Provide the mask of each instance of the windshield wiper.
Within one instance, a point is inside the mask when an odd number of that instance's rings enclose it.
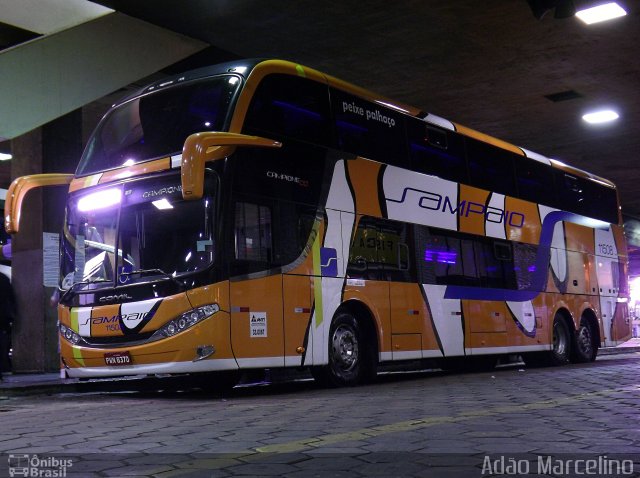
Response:
[[[119,276],[128,276],[136,274],[148,274],[153,273],[161,275],[165,278],[169,279],[173,282],[179,287],[182,292],[185,287],[183,283],[178,279],[174,276],[158,268],[152,268],[150,269],[141,269],[123,272],[120,273]]]
[[[67,288],[59,300],[60,302],[64,302],[68,294],[76,290],[76,286],[85,285],[104,282],[113,282],[113,279],[96,278],[94,279],[90,279],[77,282],[73,283],[68,289]]]

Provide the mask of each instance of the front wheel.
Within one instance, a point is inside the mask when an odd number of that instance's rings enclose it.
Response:
[[[359,323],[351,314],[344,312],[338,314],[334,319],[330,328],[328,348],[328,365],[320,368],[316,368],[312,370],[314,378],[322,384],[333,386],[347,386],[354,385],[364,380],[370,373],[372,366],[367,350],[372,349],[365,342],[365,337]]]

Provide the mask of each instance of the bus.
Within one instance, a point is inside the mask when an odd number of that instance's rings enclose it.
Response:
[[[407,105],[398,103],[313,69],[283,60],[248,60],[202,68],[152,84],[123,99],[109,110],[90,137],[75,174],[45,174],[16,178],[7,196],[5,228],[18,233],[22,199],[33,187],[68,185],[66,216],[60,242],[60,298],[58,308],[61,363],[67,377],[101,377],[140,374],[198,374],[208,384],[232,383],[243,370],[289,368],[310,370],[317,380],[333,385],[351,385],[374,378],[380,365],[432,360],[445,367],[469,364],[495,365],[496,357],[519,354],[531,365],[594,361],[600,347],[616,345],[630,337],[626,252],[617,189],[610,181]]]

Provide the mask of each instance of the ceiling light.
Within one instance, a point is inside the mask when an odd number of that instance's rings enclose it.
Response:
[[[615,2],[612,2],[579,11],[575,14],[578,18],[587,24],[591,24],[609,20],[618,17],[624,16],[628,13],[624,9]]]
[[[588,123],[593,124],[598,124],[610,122],[615,120],[619,118],[619,114],[612,110],[603,110],[599,111],[588,113],[582,116],[582,119]]]
[[[10,154],[4,153],[0,153],[0,161],[12,160],[12,155]]]

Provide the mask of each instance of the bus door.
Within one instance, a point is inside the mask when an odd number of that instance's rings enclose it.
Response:
[[[390,313],[392,340],[392,354],[393,360],[417,359],[423,358],[423,349],[437,349],[437,343],[427,344],[422,343],[428,338],[422,334],[426,323],[429,319],[427,307],[422,295],[421,288],[417,283],[415,257],[413,253],[412,225],[404,223],[386,221],[379,229],[381,251],[378,253],[384,260],[384,272],[386,280],[389,281]]]
[[[282,278],[283,282],[283,307],[284,329],[284,358],[286,366],[301,366],[310,361],[313,352],[309,350],[312,345],[309,334],[311,333],[312,303],[313,287],[314,278],[307,275],[284,274]]]
[[[383,220],[365,216],[359,216],[356,230],[351,243],[347,268],[347,277],[345,293],[345,299],[353,298],[367,305],[382,325],[386,332],[389,328],[389,283],[385,280],[384,271],[385,256],[382,249],[380,227]]]
[[[271,273],[274,257],[272,226],[273,208],[269,205],[247,201],[239,202],[235,203],[234,246],[230,284],[231,328],[231,343],[233,352],[240,368],[251,368],[280,367],[284,366],[283,314],[283,276],[279,273]]]

